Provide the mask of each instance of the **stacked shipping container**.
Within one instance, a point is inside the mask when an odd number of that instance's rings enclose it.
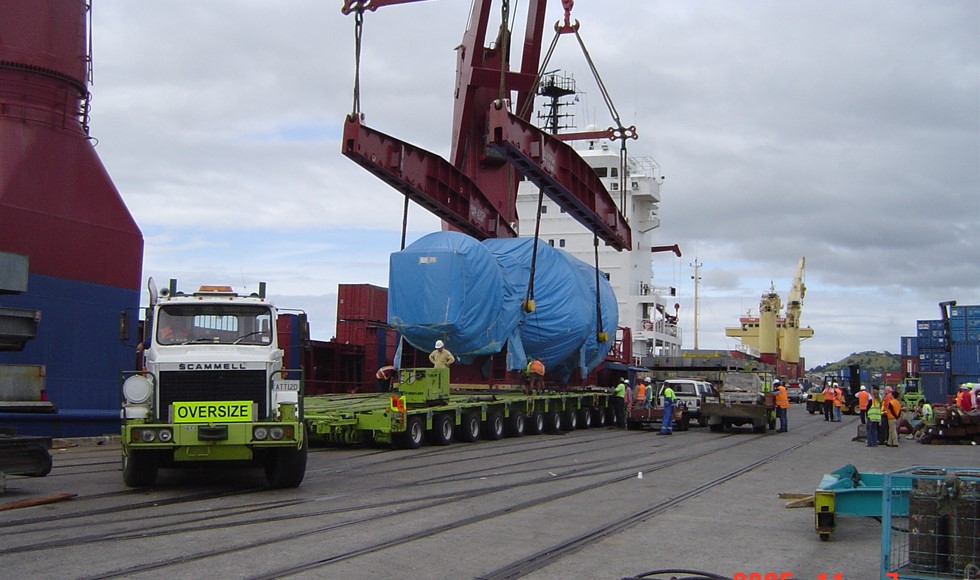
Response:
[[[382,367],[392,364],[397,344],[397,334],[387,326],[388,292],[386,288],[365,284],[341,284],[338,288],[337,325],[336,342],[341,343],[362,346],[364,353],[361,385],[370,385],[374,388],[366,390],[381,390],[387,387],[376,379],[376,372]]]
[[[923,393],[931,402],[946,402],[949,397],[955,394],[960,384],[966,382],[980,383],[980,306],[952,306],[949,311],[949,321],[948,334],[943,320],[917,320],[917,337],[902,337],[902,349],[903,371],[912,376],[913,361],[917,363]]]

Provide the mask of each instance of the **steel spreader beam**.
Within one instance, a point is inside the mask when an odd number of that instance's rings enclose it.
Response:
[[[490,146],[503,155],[530,180],[543,190],[546,195],[610,246],[618,250],[630,250],[632,246],[630,226],[595,172],[572,147],[509,112],[504,104],[495,102],[488,113]]]
[[[440,156],[367,127],[357,116],[348,115],[344,129],[343,154],[459,231],[477,239],[517,237],[517,233],[469,177]]]

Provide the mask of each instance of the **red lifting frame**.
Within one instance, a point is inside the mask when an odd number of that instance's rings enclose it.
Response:
[[[490,47],[484,45],[490,25],[491,0],[476,0],[470,20],[470,25],[458,50],[457,77],[451,158],[452,164],[437,155],[374,130],[362,124],[359,118],[349,116],[344,131],[343,153],[382,180],[446,221],[450,226],[479,239],[516,236],[518,178],[515,167],[544,190],[547,195],[612,247],[621,250],[631,248],[630,230],[625,219],[593,170],[583,161],[573,148],[504,110],[496,109],[495,103],[500,97],[501,70],[506,70],[505,83],[507,93],[516,92],[518,110],[532,111],[523,105],[534,98],[532,90],[539,64],[546,0],[530,0],[520,72],[509,71],[501,47],[510,40],[498,37]],[[414,0],[373,0],[361,4],[361,9],[372,10],[384,5],[406,3]],[[344,8],[345,12],[359,4],[348,0]]]

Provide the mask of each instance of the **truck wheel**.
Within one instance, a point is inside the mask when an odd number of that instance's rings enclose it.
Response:
[[[425,431],[420,417],[416,416],[411,416],[407,418],[406,426],[406,430],[400,434],[400,443],[403,448],[412,449],[417,449],[422,446]]]
[[[592,419],[592,414],[588,408],[582,408],[577,411],[578,415],[578,423],[577,427],[580,429],[588,429],[591,427]]]
[[[706,426],[708,421],[706,417],[698,417],[697,419],[697,423],[699,427],[703,427]]]
[[[562,429],[566,431],[572,431],[576,429],[578,425],[577,416],[577,412],[574,410],[568,410],[563,412],[561,421],[562,425]]]
[[[298,487],[304,479],[307,464],[308,446],[308,440],[305,436],[303,442],[299,449],[288,448],[276,449],[269,457],[265,467],[266,478],[270,487],[277,489]]]
[[[711,432],[720,433],[720,432],[724,432],[725,428],[725,427],[724,423],[719,423],[715,424],[709,424],[709,428]]]
[[[767,421],[765,418],[757,422],[755,421],[752,422],[753,433],[760,434],[765,434],[767,431]]]
[[[506,422],[506,434],[510,437],[520,437],[525,434],[527,418],[523,412],[519,411],[512,411]]]
[[[526,432],[529,434],[536,435],[541,434],[544,430],[544,418],[541,412],[533,412],[528,417],[526,424]]]
[[[448,415],[442,414],[436,414],[433,419],[433,426],[431,432],[430,431],[432,444],[443,446],[451,443],[453,434],[453,421]]]
[[[561,431],[562,425],[562,419],[561,412],[557,410],[552,410],[545,413],[545,425],[548,432],[557,433]]]
[[[601,408],[595,408],[590,411],[593,417],[593,424],[597,427],[602,427],[606,425],[606,413],[605,409],[600,407]]]
[[[479,417],[471,413],[462,414],[459,435],[460,439],[465,442],[474,442],[478,440],[481,428]]]
[[[159,466],[156,454],[150,451],[143,451],[129,450],[129,452],[124,454],[122,459],[123,465],[123,475],[124,483],[129,487],[150,487],[154,485],[156,480]]]
[[[485,439],[490,440],[498,440],[502,438],[504,434],[504,424],[503,417],[497,413],[488,413],[486,421],[484,425],[484,430],[483,434]]]

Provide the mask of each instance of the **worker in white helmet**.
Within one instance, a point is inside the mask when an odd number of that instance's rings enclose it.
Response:
[[[455,362],[455,357],[449,350],[445,348],[445,343],[441,340],[437,340],[435,343],[435,349],[429,354],[429,359],[435,368],[449,368],[449,366]]]

